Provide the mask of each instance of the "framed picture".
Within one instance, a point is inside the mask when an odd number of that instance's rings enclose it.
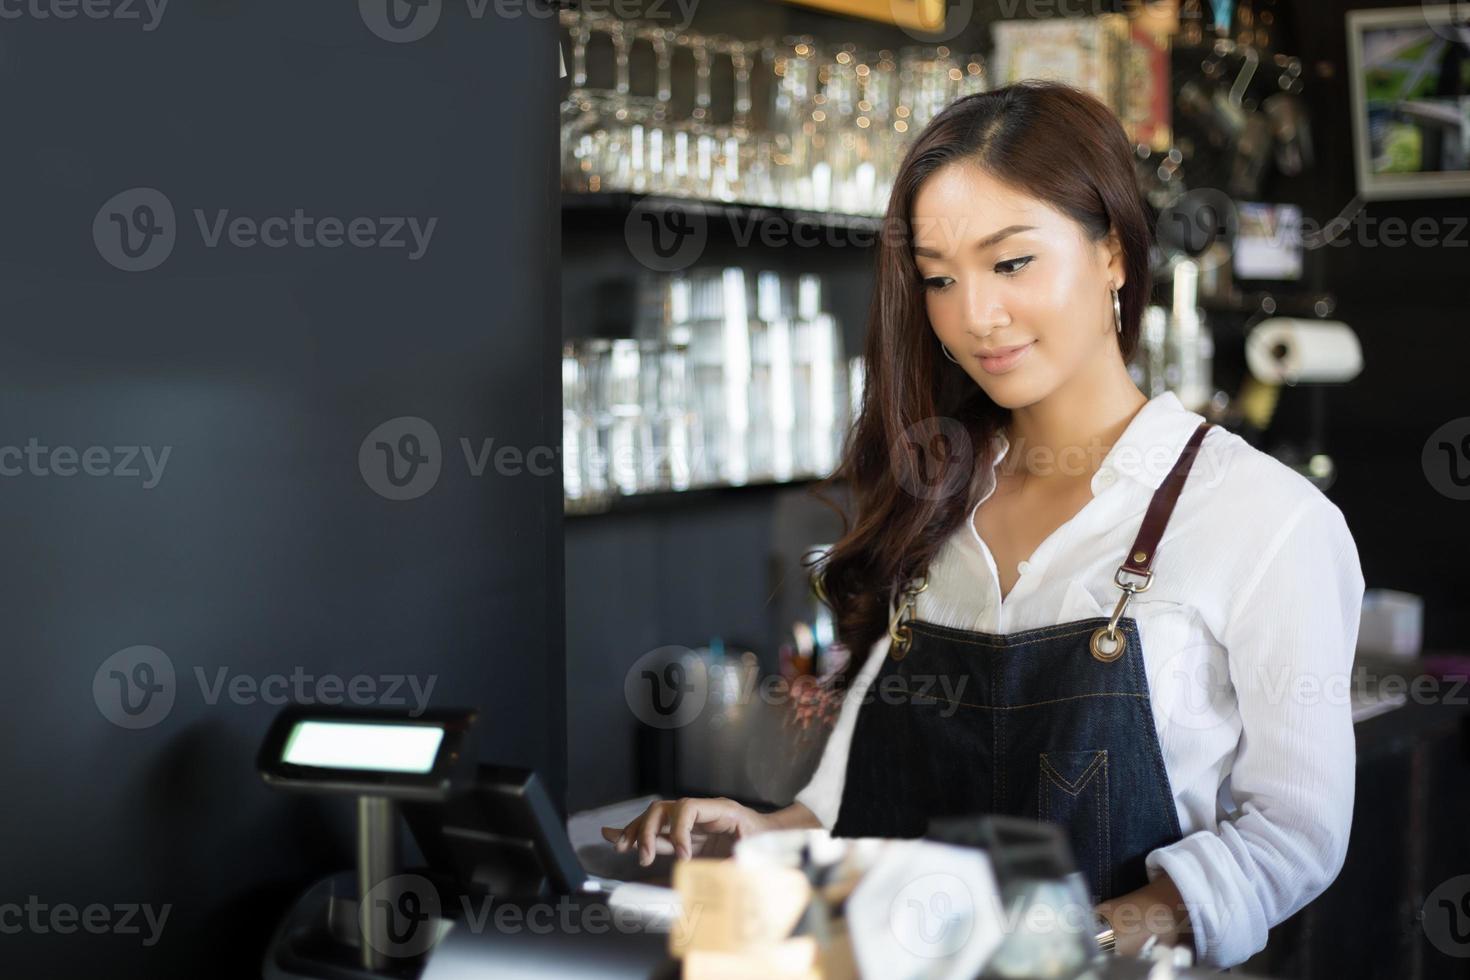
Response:
[[[1464,4],[1350,11],[1347,16],[1353,135],[1357,191],[1364,200],[1470,196],[1470,10]]]
[[[1261,283],[1282,284],[1296,282],[1303,278],[1302,208],[1296,204],[1236,201],[1238,229],[1232,255],[1235,279]]]
[[[992,82],[999,86],[1030,78],[1061,81],[1083,89],[1099,97],[1117,115],[1131,142],[1162,152],[1172,145],[1169,53],[1169,39],[1146,22],[1115,13],[1096,16],[996,22],[993,26]]]
[[[945,27],[948,0],[785,0],[789,2],[817,8],[832,12],[916,29],[930,33],[940,33]]]

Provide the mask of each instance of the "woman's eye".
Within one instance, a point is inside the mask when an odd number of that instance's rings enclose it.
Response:
[[[937,291],[943,289],[953,281],[947,277],[939,276],[924,278],[922,284],[926,290]]]
[[[1032,261],[1033,256],[1025,256],[998,263],[995,267],[996,271],[1006,275],[1014,275]]]

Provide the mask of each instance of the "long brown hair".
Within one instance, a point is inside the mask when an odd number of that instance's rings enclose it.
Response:
[[[851,681],[887,628],[892,594],[926,569],[944,541],[965,518],[975,466],[992,468],[992,439],[1009,418],[960,367],[944,358],[928,320],[910,235],[913,202],[922,183],[943,165],[962,160],[1072,218],[1094,242],[1118,232],[1127,276],[1120,293],[1122,316],[1121,353],[1126,362],[1136,350],[1141,315],[1150,295],[1149,252],[1152,239],[1152,213],[1139,190],[1130,144],[1117,118],[1100,100],[1078,89],[1058,83],[1027,81],[958,99],[936,116],[910,145],[896,178],[877,245],[875,290],[870,309],[865,348],[866,379],[859,414],[846,436],[839,467],[813,491],[843,514],[843,535],[826,555],[813,558],[815,587],[834,611],[837,638],[850,652],[842,683]],[[848,484],[856,511],[855,523],[823,491],[839,481]]]

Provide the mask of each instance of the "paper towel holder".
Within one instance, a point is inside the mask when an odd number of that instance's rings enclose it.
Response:
[[[1362,371],[1362,350],[1356,332],[1343,321],[1317,319],[1313,320],[1285,317],[1272,317],[1257,323],[1245,338],[1247,368],[1251,375],[1263,384],[1293,387],[1299,384],[1341,384],[1353,380]],[[1284,342],[1295,337],[1301,341],[1293,346]]]

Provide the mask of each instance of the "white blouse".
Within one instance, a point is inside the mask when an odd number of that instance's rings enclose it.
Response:
[[[1156,727],[1184,838],[1146,856],[1148,879],[1167,871],[1189,908],[1198,962],[1223,967],[1239,964],[1266,946],[1267,931],[1321,893],[1340,872],[1348,841],[1354,798],[1356,756],[1349,687],[1364,587],[1356,546],[1339,508],[1300,474],[1217,425],[1207,432],[1156,553],[1152,586],[1132,600],[1125,614],[1137,620]],[[1002,602],[994,558],[974,527],[974,510],[994,491],[995,473],[978,472],[972,490],[970,517],[939,550],[914,612],[917,619],[968,630],[1007,633],[1111,614],[1120,590],[1112,579],[1138,531],[1145,509],[1203,416],[1185,409],[1172,391],[1151,398],[1134,416],[1091,480],[1093,498],[1018,564],[1019,579]],[[814,776],[797,796],[830,830],[837,819],[857,709],[889,650],[886,633],[874,646],[845,700]],[[1010,448],[1000,433],[996,461]]]

